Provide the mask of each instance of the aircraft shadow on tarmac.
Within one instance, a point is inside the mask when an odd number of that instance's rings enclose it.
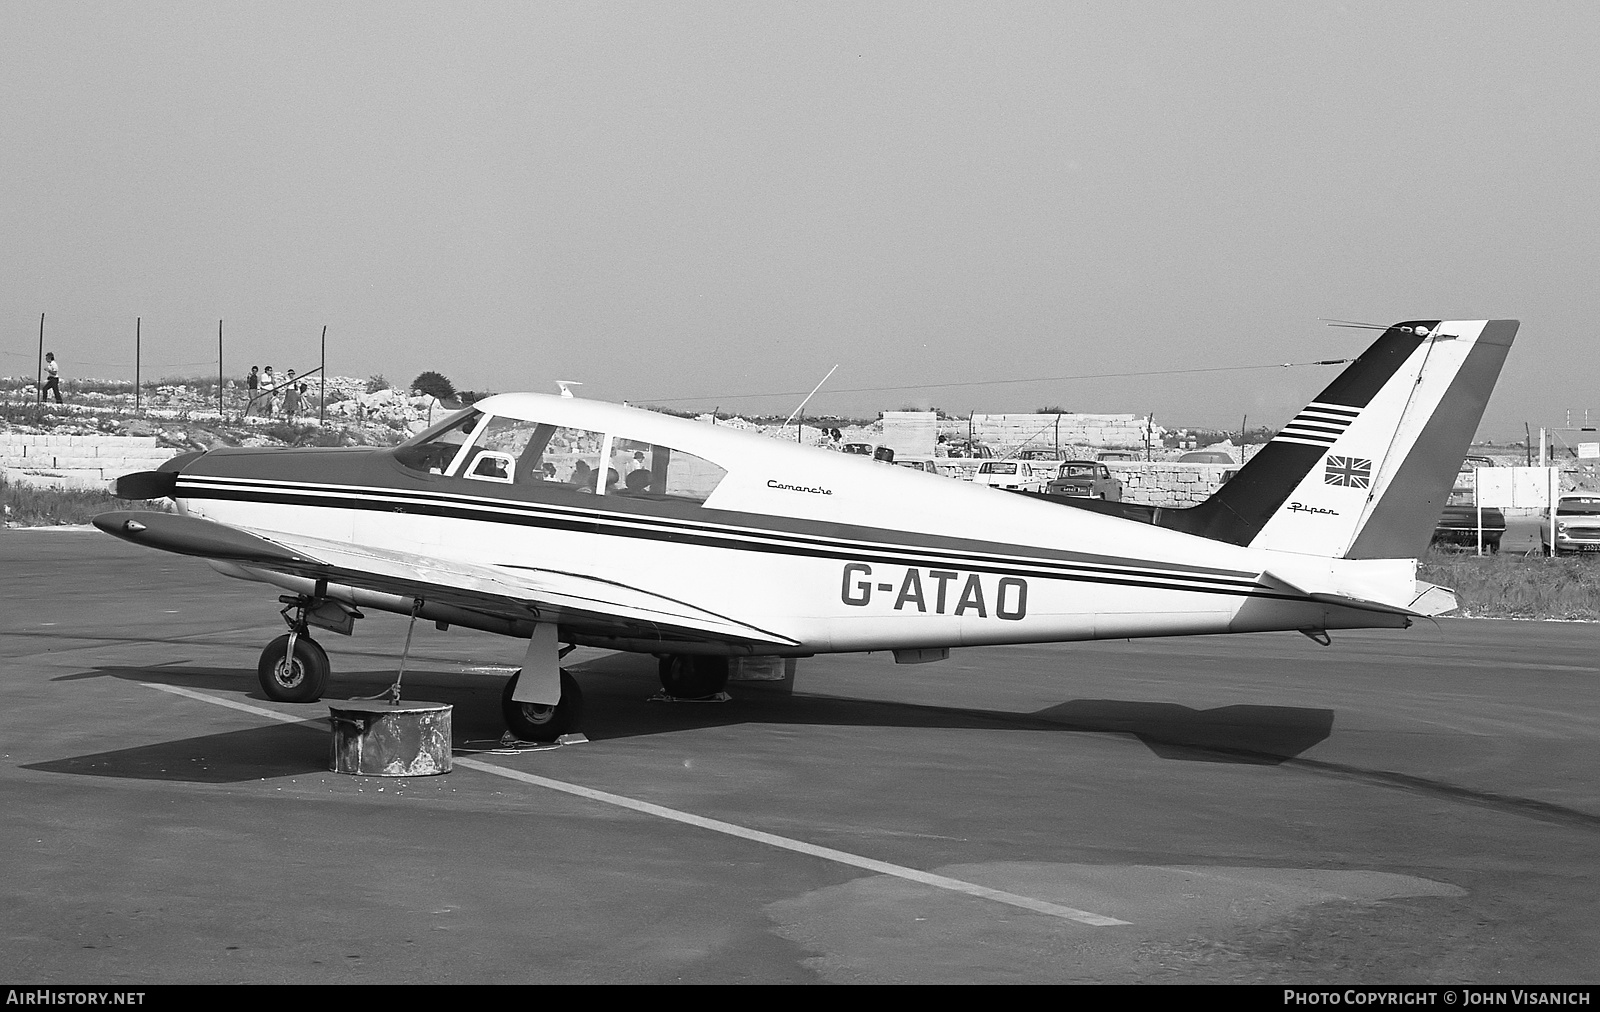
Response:
[[[188,738],[25,765],[25,769],[45,772],[132,779],[221,784],[277,778],[328,770],[329,743],[326,719],[315,723],[273,725]]]
[[[1174,703],[1076,699],[1028,714],[791,693],[789,683],[734,683],[731,703],[652,703],[657,687],[651,674],[603,669],[583,672],[587,737],[598,741],[745,724],[1020,730],[1121,734],[1135,737],[1161,759],[1274,766],[1295,757],[1329,737],[1335,716],[1332,710],[1239,704],[1200,711]],[[327,704],[380,693],[393,681],[388,671],[341,672],[320,704],[306,704],[304,724],[273,724],[31,764],[28,769],[82,775],[212,783],[236,782],[328,770]],[[503,730],[499,703],[503,674],[421,670],[406,672],[404,699],[451,703],[455,744],[495,741]],[[59,682],[104,677],[233,694],[248,684],[250,699],[265,702],[252,676],[233,669],[164,666],[152,668],[109,667],[56,678]]]

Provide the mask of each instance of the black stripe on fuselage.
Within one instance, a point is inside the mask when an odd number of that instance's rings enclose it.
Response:
[[[951,547],[943,549],[924,544],[897,545],[876,539],[857,542],[831,537],[705,521],[690,524],[676,519],[628,512],[411,490],[279,482],[263,479],[232,479],[221,476],[180,477],[177,493],[180,497],[273,503],[314,507],[417,514],[774,554],[932,568],[943,566],[1004,576],[1034,576],[1110,585],[1287,600],[1305,599],[1259,588],[1253,574],[1233,571],[1183,571],[1157,562],[1140,566],[1092,558],[1072,559],[1072,553],[1009,559],[984,542],[957,549],[961,539],[944,539]],[[858,529],[872,537],[886,533],[875,529]],[[992,554],[980,560],[974,553]]]

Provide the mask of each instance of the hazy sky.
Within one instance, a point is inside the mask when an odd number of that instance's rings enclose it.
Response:
[[[1482,432],[1521,437],[1522,422],[1560,424],[1565,407],[1600,409],[1593,324],[1600,222],[1600,7],[1591,3],[395,3],[6,3],[0,18],[0,373],[33,374],[39,314],[67,375],[132,376],[134,317],[143,317],[146,376],[214,370],[217,319],[225,318],[229,374],[255,363],[308,369],[327,325],[330,372],[404,381],[435,368],[465,388],[553,390],[554,378],[583,380],[588,397],[787,412],[806,389],[841,364],[807,412],[867,412],[916,404],[956,410],[1154,411],[1164,423],[1283,424],[1334,372],[1309,368],[960,386],[942,384],[1306,361],[1354,355],[1375,335],[1323,327],[1318,316],[1365,320],[1514,317],[1524,321]]]

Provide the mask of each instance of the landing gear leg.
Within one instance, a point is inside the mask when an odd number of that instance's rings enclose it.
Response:
[[[698,699],[714,695],[724,690],[729,676],[729,659],[723,656],[689,655],[667,655],[659,660],[658,675],[664,691],[667,695],[683,699]]]
[[[513,736],[524,741],[550,742],[577,730],[582,716],[583,698],[578,684],[568,671],[559,668],[559,660],[573,649],[573,645],[561,646],[557,624],[542,623],[535,624],[521,668],[507,683],[502,694],[502,710],[508,729]]]

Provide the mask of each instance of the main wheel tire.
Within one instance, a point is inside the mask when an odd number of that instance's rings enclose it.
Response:
[[[306,634],[296,635],[293,659],[288,656],[289,634],[284,634],[270,642],[263,651],[258,663],[258,681],[265,695],[274,701],[299,703],[316,701],[322,697],[330,672],[330,663],[324,650]]]
[[[564,668],[560,673],[560,699],[554,706],[542,705],[513,700],[513,696],[521,673],[520,669],[507,683],[502,694],[502,713],[509,731],[517,738],[526,741],[553,742],[562,735],[576,731],[582,718],[583,698],[581,690],[575,679]]]
[[[689,699],[703,698],[723,691],[729,678],[729,661],[727,657],[698,655],[669,655],[660,659],[658,673],[663,690],[670,696]]]

